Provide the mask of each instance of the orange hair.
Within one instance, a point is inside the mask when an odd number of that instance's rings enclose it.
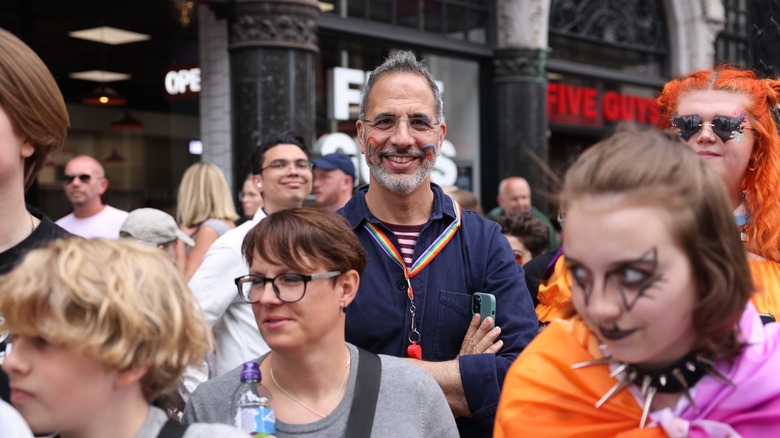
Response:
[[[771,260],[780,261],[780,218],[780,193],[777,189],[780,185],[780,137],[775,117],[780,114],[776,108],[780,94],[780,79],[759,79],[754,72],[731,65],[722,65],[714,69],[695,72],[687,76],[675,78],[666,84],[658,100],[658,104],[662,112],[660,127],[664,129],[670,127],[670,119],[676,112],[681,96],[688,92],[700,90],[723,90],[741,94],[748,98],[749,105],[746,109],[751,118],[755,136],[753,151],[742,184],[742,190],[746,191],[745,207],[752,216],[752,221],[745,226],[746,247],[749,251]]]

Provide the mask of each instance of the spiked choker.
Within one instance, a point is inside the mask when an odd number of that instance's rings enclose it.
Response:
[[[667,393],[675,393],[682,392],[695,412],[700,413],[689,391],[706,373],[734,387],[734,384],[714,369],[714,362],[699,353],[692,352],[677,361],[661,369],[655,370],[647,370],[636,365],[620,362],[608,355],[601,358],[572,365],[573,369],[602,364],[614,363],[618,366],[610,373],[610,377],[616,378],[622,374],[619,381],[594,405],[598,408],[620,391],[632,383],[641,389],[641,394],[644,398],[640,428],[644,428],[655,396],[658,392]]]

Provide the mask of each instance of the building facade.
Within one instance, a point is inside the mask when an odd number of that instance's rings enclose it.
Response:
[[[528,178],[534,190],[534,206],[554,215],[556,184],[561,168],[576,155],[623,124],[653,126],[660,116],[653,100],[669,77],[727,61],[750,65],[749,14],[747,0],[252,0],[212,0],[204,3],[138,1],[134,10],[106,10],[100,21],[143,33],[132,14],[162,15],[161,3],[176,13],[159,25],[158,34],[170,33],[168,47],[148,42],[144,53],[162,52],[156,74],[138,74],[157,83],[155,91],[179,93],[165,97],[166,105],[136,107],[130,98],[126,107],[100,108],[81,105],[69,79],[62,81],[74,125],[63,157],[56,158],[40,179],[37,202],[55,218],[63,207],[57,177],[67,156],[80,153],[96,155],[110,167],[109,178],[116,179],[113,197],[125,208],[147,205],[170,210],[175,203],[176,185],[187,165],[201,159],[219,165],[236,188],[249,170],[249,153],[266,132],[289,128],[302,132],[318,155],[340,150],[353,156],[362,183],[368,182],[368,171],[354,137],[360,91],[368,73],[394,50],[413,50],[429,67],[442,91],[448,129],[444,150],[431,176],[435,182],[474,191],[486,209],[494,206],[498,183],[504,177],[518,175]],[[37,40],[23,23],[43,23],[43,12],[19,10],[0,12],[0,25]],[[145,122],[142,130],[126,131],[105,128],[128,110]],[[41,44],[32,44],[60,80],[67,72]],[[86,9],[62,17],[59,28],[86,26]],[[124,55],[137,65],[152,64],[152,57]],[[131,81],[115,83],[120,91],[132,92]],[[191,154],[190,143],[202,144],[202,156]],[[38,0],[39,8],[55,7],[56,1]]]

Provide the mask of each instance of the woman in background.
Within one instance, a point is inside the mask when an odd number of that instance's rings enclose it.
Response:
[[[496,419],[495,437],[535,436],[541,431],[550,436],[687,437],[768,437],[780,430],[780,344],[779,325],[763,325],[753,304],[748,301],[754,290],[747,261],[731,211],[731,202],[717,173],[667,132],[622,132],[588,149],[566,174],[561,198],[566,211],[565,254],[576,317],[554,320],[520,355],[506,376]]]
[[[264,204],[263,198],[258,186],[253,181],[253,175],[250,173],[244,181],[242,188],[238,195],[239,200],[241,204],[243,216],[238,220],[237,225],[252,219],[259,208],[262,208]]]
[[[674,79],[666,84],[658,100],[663,111],[662,128],[674,127],[688,147],[694,150],[703,160],[712,165],[725,184],[736,222],[740,229],[758,292],[751,298],[760,313],[780,316],[780,215],[780,138],[778,132],[778,100],[780,96],[780,80],[757,78],[754,72],[723,65],[715,70],[698,71],[687,76]]]
[[[200,265],[204,256],[213,242],[228,230],[235,227],[235,222],[238,218],[227,183],[221,170],[215,165],[210,163],[201,162],[191,165],[184,174],[178,193],[177,204],[177,218],[183,231],[195,241],[195,245],[187,250],[184,256],[184,262],[179,265],[184,267],[183,272],[188,282]]]

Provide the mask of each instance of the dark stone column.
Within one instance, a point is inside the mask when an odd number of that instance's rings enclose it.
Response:
[[[494,68],[494,82],[497,122],[497,144],[498,156],[494,158],[498,163],[499,180],[511,176],[521,176],[528,180],[532,189],[532,204],[543,213],[548,213],[549,197],[548,158],[546,100],[546,60],[549,49],[508,47],[495,49]]]
[[[251,166],[248,158],[264,136],[273,131],[291,129],[301,133],[310,148],[314,142],[315,109],[315,63],[318,50],[316,32],[316,21],[319,11],[316,1],[304,0],[233,0],[228,13],[233,125],[234,187],[240,187]]]
[[[780,0],[754,0],[749,3],[750,43],[750,52],[752,60],[751,69],[768,77],[775,77],[780,76],[780,46],[778,42],[780,38]]]

